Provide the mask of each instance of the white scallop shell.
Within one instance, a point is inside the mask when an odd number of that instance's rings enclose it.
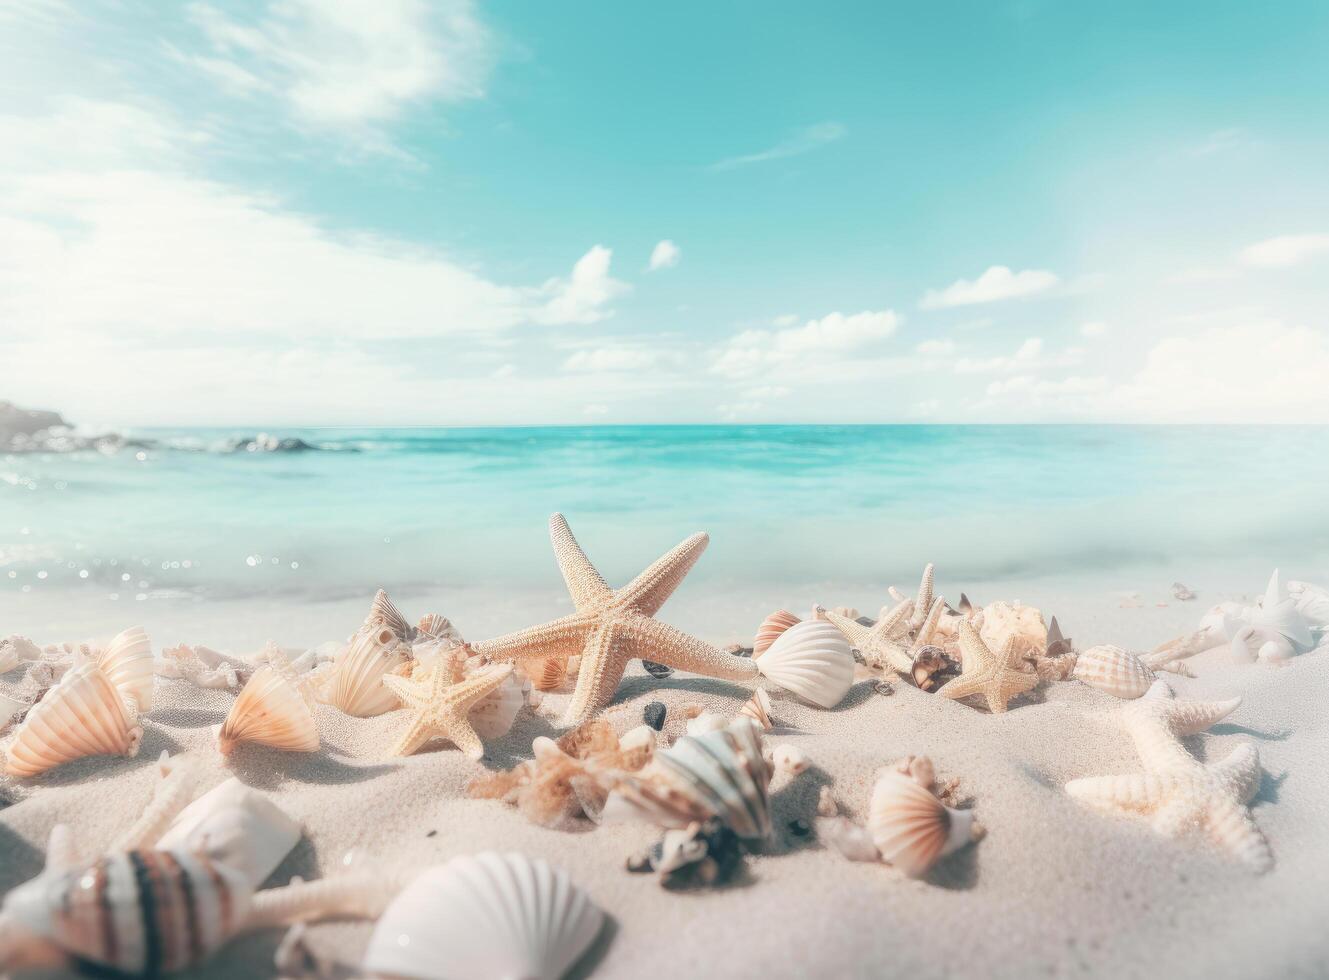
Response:
[[[951,809],[913,779],[896,771],[887,770],[881,773],[874,788],[869,807],[867,826],[881,859],[912,877],[922,877],[942,857],[957,850],[973,838],[973,811]]]
[[[1134,699],[1142,696],[1157,679],[1154,671],[1133,654],[1119,647],[1111,645],[1098,645],[1079,653],[1072,676],[1096,689],[1123,699]]]
[[[16,776],[32,776],[76,758],[98,755],[132,756],[137,753],[143,733],[130,706],[96,663],[86,662],[67,672],[28,713],[16,730],[7,749],[6,772]]]
[[[531,683],[512,671],[497,688],[478,702],[469,713],[468,720],[474,730],[482,739],[489,740],[501,738],[510,731],[517,715],[526,703]]]
[[[601,930],[605,914],[560,870],[520,854],[485,853],[460,857],[421,873],[385,910],[370,938],[362,965],[367,975],[414,978],[418,980],[514,980],[559,980],[584,954]]]
[[[434,613],[429,613],[422,616],[417,623],[417,637],[423,637],[432,639],[436,641],[443,640],[448,641],[450,645],[458,645],[464,642],[463,637],[450,620],[440,614]]]
[[[1288,583],[1288,591],[1299,611],[1313,627],[1324,629],[1329,626],[1329,590],[1309,583],[1293,580]]]
[[[192,802],[179,813],[154,847],[163,850],[181,850],[205,854],[211,859],[243,874],[256,890],[280,864],[301,839],[301,827],[266,796],[231,778]]]
[[[308,691],[293,671],[284,655],[274,649],[269,652],[269,661],[256,671],[237,697],[220,730],[218,737],[220,751],[225,755],[230,754],[237,742],[250,741],[287,751],[314,752],[320,745]]]
[[[145,713],[151,709],[154,683],[154,659],[150,640],[140,625],[125,630],[116,636],[105,649],[99,652],[96,657],[97,664],[122,695],[133,702],[138,712]]]
[[[757,662],[759,671],[777,685],[823,708],[833,708],[844,698],[853,682],[855,664],[849,643],[835,625],[827,621],[809,620],[790,627],[776,639]]]
[[[384,675],[412,658],[411,649],[386,623],[360,629],[353,637],[349,645],[336,659],[322,689],[322,699],[347,714],[358,717],[373,717],[400,707],[400,699],[381,682]]]

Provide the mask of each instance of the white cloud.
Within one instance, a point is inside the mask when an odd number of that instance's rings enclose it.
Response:
[[[765,162],[804,154],[841,139],[847,134],[847,129],[841,124],[833,121],[820,123],[803,128],[780,142],[762,151],[723,159],[711,165],[710,169],[714,171],[725,171]]]
[[[986,303],[1032,295],[1050,289],[1060,281],[1055,274],[1046,270],[1023,270],[1015,273],[1007,266],[991,266],[975,280],[958,280],[943,290],[928,290],[920,301],[920,309],[937,309]]]
[[[565,360],[563,366],[564,370],[575,372],[605,372],[642,370],[654,366],[659,358],[656,352],[647,349],[627,347],[605,347],[576,351]]]
[[[601,245],[595,245],[575,263],[570,279],[550,279],[541,290],[548,298],[542,307],[535,312],[534,321],[543,324],[595,323],[613,314],[607,304],[630,288],[626,284],[610,277],[612,250]]]
[[[930,356],[949,356],[955,353],[958,347],[952,339],[929,339],[916,345],[915,352],[921,355]]]
[[[774,366],[788,365],[803,359],[837,360],[850,353],[875,344],[894,333],[900,319],[892,310],[866,311],[850,315],[835,312],[819,319],[810,320],[801,326],[775,330],[746,330],[732,338],[718,353],[712,367],[714,371],[732,377],[744,377]]]
[[[954,363],[954,371],[958,374],[982,374],[1024,372],[1052,367],[1062,367],[1078,362],[1082,352],[1076,348],[1069,348],[1057,355],[1045,356],[1042,338],[1027,338],[1012,355],[1001,355],[985,358],[961,358]]]
[[[1091,321],[1083,323],[1080,327],[1080,331],[1081,335],[1087,338],[1097,338],[1106,335],[1109,329],[1107,324],[1101,321]]]
[[[1296,265],[1306,259],[1329,250],[1329,233],[1311,233],[1278,236],[1250,245],[1241,251],[1239,258],[1243,265],[1258,268],[1278,268]]]
[[[654,271],[673,267],[677,265],[681,257],[681,250],[672,240],[666,239],[657,243],[651,254],[648,267],[650,271]]]

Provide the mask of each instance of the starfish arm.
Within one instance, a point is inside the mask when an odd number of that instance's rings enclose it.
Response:
[[[1100,810],[1115,810],[1136,813],[1148,813],[1160,808],[1167,795],[1167,783],[1164,779],[1145,773],[1124,775],[1089,777],[1072,780],[1065,785],[1066,792],[1072,797]]]
[[[931,644],[934,638],[937,626],[946,607],[945,597],[937,596],[919,628],[915,642],[916,649]]]
[[[432,736],[430,729],[421,718],[415,718],[411,723],[392,749],[391,754],[397,756],[404,756],[413,754],[429,741]]]
[[[562,513],[554,513],[549,520],[550,535],[556,559],[576,610],[582,612],[590,608],[604,605],[612,598],[613,592],[593,565],[576,540]]]
[[[1228,715],[1240,705],[1242,698],[1236,697],[1228,700],[1209,702],[1186,701],[1182,700],[1170,702],[1167,714],[1173,731],[1180,736],[1194,735],[1206,730]]]
[[[953,678],[936,690],[937,694],[954,700],[958,700],[974,694],[982,693],[984,688],[984,682],[971,675],[968,679],[962,675]]]
[[[427,686],[413,682],[401,676],[392,674],[385,674],[382,678],[382,683],[405,705],[415,706],[428,699]]]
[[[962,673],[984,673],[996,662],[996,658],[983,640],[977,629],[970,623],[962,620],[958,625],[958,637],[961,659]]]
[[[1200,769],[1200,764],[1188,753],[1168,726],[1158,715],[1147,713],[1131,713],[1128,708],[1123,716],[1127,730],[1131,737],[1145,769],[1156,773],[1194,773]]]
[[[647,659],[684,671],[721,679],[740,681],[752,681],[759,673],[757,664],[749,658],[728,654],[709,644],[665,623],[643,616],[635,616],[623,623],[632,657]]]
[[[709,536],[704,533],[697,533],[686,539],[651,565],[630,583],[615,594],[615,605],[628,607],[646,616],[652,616],[658,611],[698,560],[709,543]]]
[[[467,720],[463,712],[455,712],[453,717],[448,719],[448,723],[444,726],[446,737],[461,751],[469,758],[477,761],[484,757],[484,746],[482,740]]]
[[[1212,775],[1220,781],[1233,798],[1246,805],[1258,793],[1262,777],[1258,752],[1254,745],[1244,742],[1225,758],[1207,767]]]
[[[848,617],[842,615],[832,610],[826,610],[824,615],[844,636],[850,644],[861,651],[870,643],[877,627],[867,627]]]
[[[1244,806],[1232,800],[1222,799],[1211,803],[1205,821],[1211,837],[1217,844],[1258,874],[1270,869],[1274,863],[1271,850],[1266,839]]]
[[[629,657],[623,624],[614,620],[596,630],[585,644],[573,697],[563,718],[563,723],[567,725],[581,724],[611,702],[623,675]]]
[[[930,614],[933,603],[934,564],[928,563],[923,571],[911,621],[911,627],[921,627],[926,618]]]
[[[884,607],[880,614],[880,618],[874,629],[879,629],[883,635],[889,638],[894,638],[908,634],[909,618],[913,611],[913,600],[905,599],[889,610]]]
[[[1164,836],[1175,838],[1181,836],[1202,821],[1202,809],[1189,794],[1176,794],[1155,812],[1151,822],[1155,831]]]
[[[507,661],[520,661],[570,655],[579,652],[594,627],[595,618],[578,612],[553,621],[472,645],[473,651],[492,660]]]

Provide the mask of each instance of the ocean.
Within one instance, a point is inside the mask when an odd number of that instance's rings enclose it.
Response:
[[[379,587],[409,592],[557,585],[545,527],[549,513],[562,511],[610,582],[623,581],[693,530],[710,531],[712,544],[689,582],[723,586],[815,582],[911,582],[924,561],[934,561],[954,578],[1068,577],[1120,567],[1291,566],[1320,579],[1329,567],[1329,429],[1315,427],[919,426],[648,427],[311,429],[274,430],[264,443],[251,432],[210,429],[143,429],[128,434],[141,443],[114,452],[23,453],[0,456],[0,600],[13,611],[27,594],[139,601],[267,598],[332,599],[370,594]]]

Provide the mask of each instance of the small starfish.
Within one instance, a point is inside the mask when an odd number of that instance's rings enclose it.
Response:
[[[612,590],[579,546],[561,513],[550,517],[550,532],[556,558],[575,607],[574,614],[473,646],[476,653],[498,661],[525,661],[581,653],[575,692],[564,718],[565,725],[580,724],[611,701],[628,663],[631,659],[647,659],[676,669],[723,679],[746,681],[757,677],[758,667],[751,659],[728,654],[653,617],[700,557],[710,539],[705,533],[694,534],[663,556],[622,589]]]
[[[952,699],[958,699],[977,694],[983,695],[992,714],[1005,712],[1010,698],[1034,688],[1039,682],[1039,676],[1016,669],[1020,657],[1014,646],[1014,637],[1009,638],[998,656],[993,654],[974,627],[966,620],[960,620],[958,628],[962,673],[941,687],[937,693]]]
[[[823,614],[864,657],[873,666],[887,668],[903,676],[908,674],[912,667],[912,661],[907,648],[900,640],[908,640],[908,625],[907,614],[911,611],[909,603],[901,603],[889,614],[881,618],[872,627],[866,627],[854,620],[829,610]]]
[[[454,685],[447,670],[436,667],[426,682],[418,683],[393,674],[384,675],[383,681],[415,714],[407,730],[393,750],[394,755],[408,755],[415,752],[436,736],[443,736],[449,739],[470,758],[478,760],[484,755],[483,743],[468,721],[468,715],[478,702],[498,688],[514,670],[511,664],[499,664]]]
[[[1122,719],[1135,744],[1145,771],[1127,775],[1090,777],[1073,780],[1065,785],[1069,795],[1097,808],[1150,815],[1155,830],[1173,838],[1190,829],[1205,829],[1216,843],[1258,873],[1269,869],[1274,862],[1267,841],[1250,816],[1246,806],[1259,790],[1261,771],[1256,747],[1245,742],[1218,763],[1204,764],[1189,755],[1178,738],[1201,733],[1234,710],[1241,698],[1215,702],[1172,701],[1168,695],[1151,693],[1122,709]]]

